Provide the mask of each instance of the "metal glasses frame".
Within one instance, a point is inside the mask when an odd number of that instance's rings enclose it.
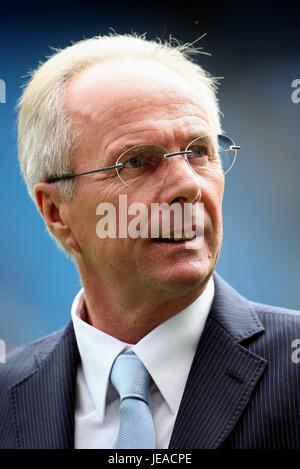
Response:
[[[120,169],[124,166],[123,163],[116,163],[116,164],[90,170],[82,171],[74,173],[67,173],[63,175],[59,176],[54,176],[47,178],[46,182],[51,183],[57,182],[63,180],[67,180],[76,177],[110,170],[115,169],[115,170]],[[187,150],[171,153],[167,153],[162,156],[165,158],[170,158],[174,156],[180,155],[184,155],[186,156],[190,155],[193,151]],[[241,146],[235,144],[231,138],[223,134],[219,135],[218,134],[218,138],[225,137],[231,141],[232,145],[229,146],[229,150],[237,151],[241,149]],[[194,141],[201,137],[198,137],[187,145],[187,149]],[[120,155],[117,160],[118,161],[122,155]],[[230,170],[226,171],[227,172]]]

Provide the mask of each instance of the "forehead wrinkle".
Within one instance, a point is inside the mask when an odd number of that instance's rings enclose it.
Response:
[[[150,107],[151,112],[149,114],[146,107],[144,114],[141,117],[141,110],[139,106],[130,111],[130,116],[122,111],[121,113],[113,114],[111,118],[104,123],[104,136],[102,132],[102,149],[106,149],[111,140],[116,141],[116,138],[111,138],[111,134],[115,132],[117,128],[117,132],[123,134],[118,139],[129,133],[134,134],[142,132],[155,131],[163,132],[167,129],[161,124],[168,121],[170,126],[179,120],[181,121],[190,121],[191,118],[200,119],[209,127],[209,119],[206,111],[195,105],[189,106],[188,112],[183,113],[181,108],[181,116],[167,115],[166,116],[157,118],[157,116],[163,116],[166,110],[166,106],[152,104]],[[118,122],[117,127],[115,121],[123,114],[125,115],[125,121]],[[187,102],[179,103],[171,103],[167,106],[179,106]],[[163,112],[156,112],[162,109]],[[190,122],[186,123],[190,126]],[[136,111],[138,111],[138,118]]]
[[[189,132],[188,127],[207,127],[205,130],[209,133],[208,122],[205,115],[201,116],[194,114],[172,118],[165,118],[155,119],[155,121],[141,119],[139,120],[134,120],[131,122],[122,124],[118,126],[118,131],[121,135],[116,139],[112,139],[112,141],[117,141],[128,135],[130,136],[142,133],[159,133],[168,135],[168,131],[176,131],[178,128],[182,133]],[[113,128],[106,133],[106,139],[110,140],[110,134],[116,130]],[[132,128],[133,122],[136,127]],[[201,121],[201,125],[199,122],[199,117]],[[167,126],[163,124],[167,122]],[[104,146],[107,147],[108,143]],[[177,124],[178,120],[180,124]]]
[[[128,148],[143,144],[159,144],[166,147],[179,143],[185,145],[203,133],[212,135],[206,119],[199,124],[199,115],[191,115],[183,119],[190,120],[187,124],[182,124],[182,117],[174,118],[170,123],[168,119],[161,119],[153,124],[147,123],[140,121],[148,126],[145,128],[136,129],[129,135],[124,131],[121,136],[116,139],[110,139],[110,133],[107,135],[108,143],[103,145],[102,154],[108,158],[120,154]],[[159,125],[162,123],[167,121],[169,123],[168,127]],[[176,125],[176,121],[181,121],[181,125]],[[190,119],[194,117],[198,120],[196,121],[194,119]],[[122,130],[122,127],[117,129]],[[124,143],[122,144],[122,139]]]
[[[179,120],[187,120],[193,118],[202,120],[209,127],[208,113],[205,104],[195,97],[190,95],[180,96],[175,92],[171,92],[163,94],[161,92],[150,95],[142,95],[142,106],[135,96],[130,96],[127,100],[121,99],[118,106],[113,106],[113,102],[109,101],[104,109],[99,103],[99,99],[94,102],[87,102],[87,106],[81,106],[81,102],[71,105],[72,111],[72,121],[74,117],[77,125],[83,127],[83,139],[91,137],[94,141],[92,152],[97,159],[103,159],[109,147],[114,146],[115,142],[126,138],[127,133],[133,141],[133,136],[142,133],[147,134],[147,138],[154,134],[159,137],[164,133],[165,141],[174,139],[174,123]],[[169,130],[163,123],[168,122]],[[153,102],[158,96],[159,102]],[[117,139],[113,136],[117,130]],[[126,146],[133,146],[129,144],[125,141]],[[168,132],[171,136],[166,139]],[[95,141],[92,136],[96,136]]]
[[[196,107],[198,112],[202,114],[206,114],[199,106],[200,103],[190,103],[186,101],[179,101],[175,102],[162,104],[155,104],[151,102],[147,105],[142,106],[143,110],[142,113],[147,114],[150,110],[150,115],[154,116],[162,111],[162,114],[166,112],[169,108],[176,110],[182,105],[192,107]],[[109,120],[114,120],[119,118],[125,115],[125,118],[128,119],[128,102],[126,102],[123,109],[119,112],[114,112],[112,118]],[[141,105],[137,103],[135,99],[135,106],[131,107],[129,113],[135,115],[136,113],[141,114]],[[136,119],[135,117],[127,123],[133,123]],[[103,115],[110,110],[108,108],[104,113],[101,111],[102,116]]]

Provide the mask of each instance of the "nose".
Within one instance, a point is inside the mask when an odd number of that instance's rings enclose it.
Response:
[[[186,158],[188,152],[175,152],[165,155],[168,159],[168,165],[169,165],[167,177],[164,181],[164,192],[167,192],[166,197],[169,204],[176,202],[183,203],[193,203],[194,201],[201,200],[201,194],[202,178],[197,174],[194,171]]]

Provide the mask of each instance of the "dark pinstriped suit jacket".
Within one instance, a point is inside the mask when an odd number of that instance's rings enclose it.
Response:
[[[250,302],[241,296],[215,273],[215,298],[192,365],[169,446],[176,449],[209,448],[300,448],[300,365],[292,362],[292,341],[300,337],[300,313]],[[74,448],[74,415],[77,365],[79,358],[73,328],[71,322],[67,327],[47,337],[14,351],[8,358],[7,363],[0,365],[0,448]]]

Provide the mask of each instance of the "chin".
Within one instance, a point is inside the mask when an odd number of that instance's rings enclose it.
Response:
[[[196,261],[179,265],[175,264],[165,272],[161,271],[159,277],[159,283],[165,287],[164,289],[170,290],[176,294],[195,289],[202,286],[203,284],[207,282],[214,269],[214,264],[212,265],[211,259],[204,261]]]

